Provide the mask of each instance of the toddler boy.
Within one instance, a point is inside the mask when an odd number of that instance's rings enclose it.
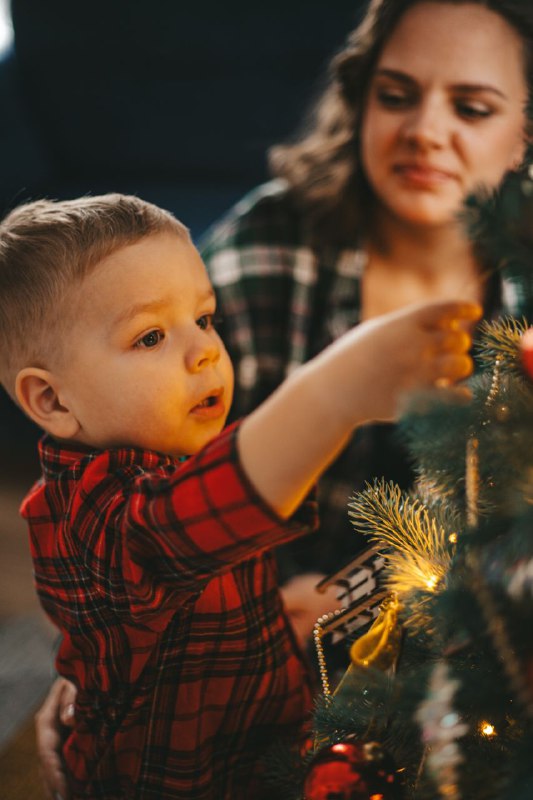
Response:
[[[63,635],[57,658],[57,671],[77,686],[76,723],[63,749],[72,798],[258,799],[269,794],[262,785],[259,764],[273,737],[296,731],[310,709],[311,689],[304,661],[280,600],[269,549],[314,528],[316,511],[309,490],[358,424],[394,416],[399,397],[410,388],[463,378],[471,371],[470,340],[462,325],[478,317],[481,309],[461,301],[421,306],[360,325],[298,371],[249,417],[223,431],[234,389],[231,364],[214,325],[215,297],[204,267],[183,226],[170,214],[133,196],[109,195],[63,202],[36,201],[13,211],[0,226],[0,378],[8,393],[46,433],[39,446],[43,475],[24,501],[22,512],[29,523],[36,584],[42,605]]]

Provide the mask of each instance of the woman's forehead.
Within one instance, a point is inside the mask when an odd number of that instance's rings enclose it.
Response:
[[[518,33],[501,15],[478,4],[437,2],[423,0],[407,10],[384,45],[375,68],[396,70],[413,75],[437,72],[451,83],[474,83],[479,84],[490,82],[511,86],[516,89],[518,85],[525,87],[524,42]]]

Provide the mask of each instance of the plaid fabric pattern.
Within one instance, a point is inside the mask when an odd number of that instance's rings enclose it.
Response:
[[[57,671],[78,685],[76,726],[63,746],[73,798],[127,798],[233,800],[264,797],[258,781],[260,759],[276,735],[295,732],[309,710],[312,693],[305,664],[281,605],[269,547],[307,532],[316,522],[316,504],[309,499],[291,520],[283,523],[258,497],[238,465],[235,424],[185,464],[156,453],[126,448],[101,451],[62,447],[46,436],[39,445],[44,476],[25,499],[21,511],[29,522],[36,584],[43,607],[64,635],[57,657]]]
[[[220,331],[237,371],[233,418],[246,414],[266,398],[292,370],[312,357],[360,320],[361,280],[366,258],[357,246],[361,234],[355,231],[353,248],[315,247],[305,217],[293,206],[284,182],[276,180],[257,188],[236,205],[221,223],[216,224],[198,245],[216,290],[222,319]],[[407,489],[413,478],[408,458],[390,425],[373,425],[358,429],[351,443],[321,479],[318,492],[321,528],[327,535],[317,534],[284,550],[279,560],[283,578],[305,571],[333,572],[356,554],[359,544],[347,517],[347,501],[353,493],[363,488],[366,481],[382,476]],[[523,287],[503,274],[496,301],[491,301],[491,315],[498,312],[532,318],[533,287]]]

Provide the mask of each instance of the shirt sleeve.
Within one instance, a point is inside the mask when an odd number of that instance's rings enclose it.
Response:
[[[312,530],[318,524],[315,499],[307,499],[290,519],[284,521],[260,498],[243,471],[238,458],[236,440],[239,423],[235,423],[170,475],[163,470],[130,476],[126,484],[107,507],[103,519],[90,511],[101,503],[102,492],[110,491],[109,482],[98,480],[98,470],[108,470],[99,457],[86,471],[80,493],[83,500],[75,505],[71,529],[77,532],[74,546],[83,548],[83,557],[99,592],[104,592],[117,613],[123,613],[140,619],[161,613],[161,607],[176,608],[195,598],[212,578],[232,569],[236,564]]]

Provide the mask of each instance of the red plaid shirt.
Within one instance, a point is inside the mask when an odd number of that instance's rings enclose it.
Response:
[[[234,425],[184,464],[168,456],[131,448],[98,451],[61,446],[45,436],[40,446],[44,478],[30,491],[21,509],[30,526],[36,585],[43,607],[64,635],[57,657],[57,671],[77,685],[76,727],[65,742],[64,756],[74,798],[158,798],[255,800],[263,795],[258,777],[260,759],[275,737],[299,727],[310,707],[311,689],[303,657],[294,639],[279,596],[272,559],[267,550],[312,528],[316,522],[314,503],[307,501],[292,520],[283,522],[260,499],[241,470],[236,451]]]

